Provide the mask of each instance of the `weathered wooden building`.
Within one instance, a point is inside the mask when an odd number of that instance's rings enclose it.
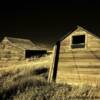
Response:
[[[16,60],[20,59],[18,60],[24,59],[30,57],[37,56],[41,56],[41,55],[46,53],[46,50],[42,48],[41,48],[32,42],[31,40],[18,38],[8,37],[4,37],[0,44],[0,59],[8,59],[12,60],[16,59],[14,60],[18,59]]]
[[[69,33],[60,40],[57,43],[54,47],[54,52],[52,63],[52,65],[50,69],[49,74],[48,80],[51,81],[56,81],[58,83],[62,83],[77,84],[81,84],[79,83],[86,84],[91,84],[93,85],[100,84],[100,38],[94,34],[79,26],[77,26],[77,28],[73,31]]]

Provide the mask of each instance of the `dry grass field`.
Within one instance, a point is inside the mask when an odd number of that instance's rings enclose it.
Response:
[[[9,65],[5,67],[0,67],[0,100],[100,100],[100,86],[98,85],[93,87],[86,84],[77,86],[73,85],[64,84],[48,83],[47,80],[49,68],[51,64],[50,56],[46,56],[48,57],[43,57],[37,60],[32,60],[28,59],[24,61],[16,62],[15,64]]]

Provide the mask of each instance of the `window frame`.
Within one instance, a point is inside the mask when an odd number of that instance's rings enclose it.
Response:
[[[86,40],[86,35],[84,34],[78,34],[80,35],[75,35],[71,36],[71,49],[81,49],[87,47],[85,46],[86,42],[85,44]],[[74,44],[73,41],[73,37],[77,37],[78,36],[84,36],[84,41],[85,42],[81,43],[82,42]]]

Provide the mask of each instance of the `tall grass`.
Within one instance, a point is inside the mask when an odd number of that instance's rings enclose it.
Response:
[[[50,66],[50,62],[49,58],[42,58],[42,59],[32,62],[34,61],[29,61],[29,60],[21,62],[16,65],[6,67],[2,68],[0,68],[0,100],[99,100],[100,98],[100,87],[99,83],[97,86],[90,86],[86,84],[78,86],[73,85],[63,84],[49,83],[47,82],[48,72]]]

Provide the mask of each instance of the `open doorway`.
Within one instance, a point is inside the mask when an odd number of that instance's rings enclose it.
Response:
[[[38,57],[40,57],[47,53],[45,50],[26,50],[25,53],[25,58]]]

